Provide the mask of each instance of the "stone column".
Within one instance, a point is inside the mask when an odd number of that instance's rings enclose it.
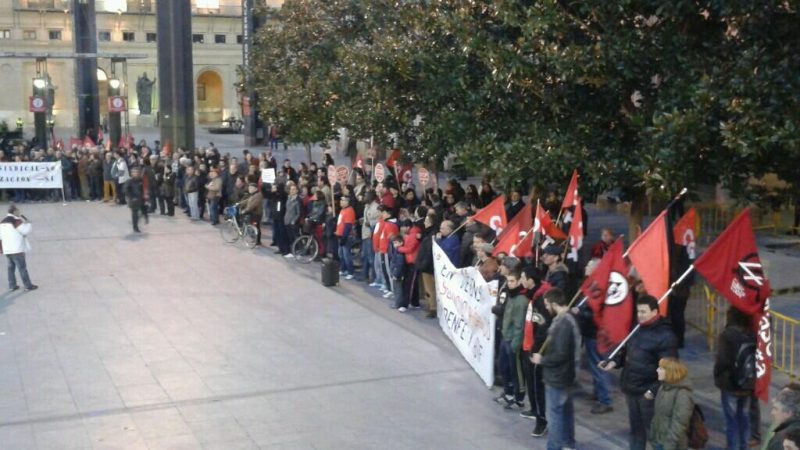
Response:
[[[97,58],[78,58],[75,62],[75,77],[78,111],[78,137],[82,138],[88,134],[96,141],[99,127],[99,114],[97,70]],[[97,54],[97,38],[96,23],[95,0],[73,0],[72,14],[73,18],[74,47],[75,53],[82,53]]]
[[[162,143],[171,143],[173,150],[180,146],[193,151],[195,143],[194,126],[194,77],[193,73],[191,12],[192,6],[190,0],[170,0],[156,2],[157,9],[158,57],[159,109],[159,121]]]
[[[256,32],[263,24],[265,20],[254,13],[253,9],[255,5],[264,6],[264,0],[242,0],[243,9],[242,13],[243,21],[243,65],[245,76],[245,85],[250,86],[252,81],[250,76],[251,58],[253,50],[254,37]],[[247,88],[244,95],[245,97],[244,101],[248,102],[249,107],[245,105],[243,119],[245,127],[245,145],[252,146],[264,143],[267,139],[265,125],[258,117],[259,110],[256,92],[252,88]]]

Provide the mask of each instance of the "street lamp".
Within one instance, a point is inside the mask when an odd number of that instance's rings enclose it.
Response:
[[[109,134],[109,138],[113,146],[116,146],[120,140],[121,136],[121,114],[118,109],[118,102],[120,101],[122,84],[120,80],[116,78],[110,78],[108,81],[108,87],[109,109],[108,116]]]
[[[47,109],[47,97],[46,93],[47,81],[39,75],[32,80],[33,90],[33,94],[31,107],[34,115],[34,123],[35,137],[38,145],[45,148],[47,144],[47,125],[46,121]]]

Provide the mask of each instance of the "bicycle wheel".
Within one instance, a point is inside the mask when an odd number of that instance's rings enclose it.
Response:
[[[317,241],[315,240],[313,236],[306,235],[300,237],[295,240],[292,246],[292,252],[295,256],[295,260],[301,263],[307,264],[314,260],[318,254],[319,248]]]
[[[243,233],[243,239],[246,246],[251,249],[255,247],[257,242],[258,236],[258,232],[255,226],[248,224],[246,224]]]
[[[224,241],[228,243],[234,243],[239,239],[240,235],[235,223],[231,220],[229,220],[220,227],[220,233]]]

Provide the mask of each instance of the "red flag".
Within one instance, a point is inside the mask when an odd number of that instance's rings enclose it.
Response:
[[[767,402],[771,373],[771,337],[769,303],[771,288],[759,257],[748,209],[741,213],[695,262],[694,267],[700,275],[730,302],[731,306],[752,317],[753,325],[757,338],[756,365],[756,382],[755,393],[762,401]]]
[[[533,228],[532,211],[529,202],[523,208],[507,225],[498,236],[498,243],[495,247],[494,256],[501,252],[518,257],[532,256],[531,247],[533,232],[527,233]],[[524,238],[522,242],[519,241]]]
[[[387,159],[386,163],[386,167],[390,169],[394,170],[396,161],[401,157],[401,151],[398,149],[393,149],[390,155]]]
[[[56,144],[56,147],[59,149],[63,149],[64,147],[64,143],[63,139],[59,139]]]
[[[578,252],[582,246],[584,234],[583,225],[582,209],[579,204],[575,209],[575,215],[569,229],[569,237],[570,251],[566,259],[571,259],[576,262],[578,262],[579,258]],[[578,203],[580,203],[580,199],[578,199]]]
[[[357,154],[356,158],[352,167],[355,168],[364,169],[364,162],[362,157],[361,154]]]
[[[79,147],[83,145],[83,141],[81,139],[77,138],[72,138],[71,136],[69,143],[69,148],[71,149],[77,147]]]
[[[673,237],[675,243],[686,247],[688,256],[692,260],[694,260],[696,256],[696,240],[698,232],[696,209],[691,207],[674,226],[673,231]]]
[[[98,141],[100,141],[104,139],[104,135],[102,129],[98,129]]]
[[[617,239],[609,248],[596,268],[581,286],[581,291],[588,299],[588,305],[592,309],[594,322],[598,328],[597,342],[600,353],[606,353],[624,340],[631,328],[633,316],[633,303],[627,276],[628,268],[623,259],[623,248],[622,239]]]
[[[540,204],[537,204],[536,219],[534,226],[534,232],[540,232],[544,237],[542,244],[545,246],[551,243],[555,243],[555,240],[565,240],[568,238],[561,229],[555,225],[547,212],[542,208]]]
[[[411,183],[413,180],[412,172],[413,164],[405,163],[401,165],[396,163],[395,165],[395,169],[397,172],[398,184],[405,183]]]
[[[669,289],[669,252],[666,228],[665,209],[655,220],[631,245],[628,250],[627,255],[643,283],[649,295],[659,298]],[[661,301],[659,309],[662,316],[667,316],[667,301]]]
[[[504,205],[505,203],[505,196],[501,195],[479,211],[472,217],[472,220],[485,224],[491,228],[499,235],[507,225],[507,219]]]
[[[84,139],[83,144],[84,147],[89,146],[89,147],[93,147],[96,145],[95,143],[88,134],[87,134]]]
[[[561,210],[566,209],[578,205],[578,173],[576,168],[573,172],[572,177],[562,203]]]

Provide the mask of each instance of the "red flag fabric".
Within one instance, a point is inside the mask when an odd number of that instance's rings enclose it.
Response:
[[[100,141],[104,139],[104,135],[102,129],[98,129],[98,141]]]
[[[533,228],[532,211],[530,204],[528,202],[523,208],[507,225],[498,236],[498,242],[492,255],[496,255],[502,252],[511,255],[519,257],[532,256],[530,248],[532,242],[533,232],[527,233]],[[521,242],[519,241],[524,237],[526,238]]]
[[[580,288],[582,293],[587,297],[588,304],[593,312],[593,319],[598,329],[597,340],[600,353],[606,353],[623,341],[631,329],[633,317],[633,303],[630,286],[627,277],[628,268],[623,259],[623,248],[622,239],[617,239],[609,248],[594,271],[589,275]]]
[[[565,240],[568,238],[561,229],[555,225],[546,211],[542,208],[540,204],[537,204],[536,219],[534,226],[534,232],[540,232],[543,236],[543,247],[558,240]]]
[[[79,147],[83,145],[83,141],[80,139],[71,137],[69,143],[69,148],[71,149],[77,147]]]
[[[572,177],[565,195],[562,203],[561,210],[566,209],[578,205],[578,172],[576,168],[573,172]]]
[[[398,149],[393,149],[390,155],[387,159],[386,163],[386,167],[390,168],[390,169],[394,170],[396,161],[401,157],[401,151]]]
[[[644,285],[648,294],[659,299],[669,289],[669,252],[666,229],[665,210],[653,222],[629,247],[627,255]],[[661,301],[659,308],[660,314],[666,318],[668,301]]]
[[[575,215],[569,229],[569,237],[570,251],[566,258],[578,262],[579,258],[578,252],[582,246],[584,234],[583,225],[582,208],[578,205],[575,209]],[[580,199],[578,198],[578,203],[580,203]]]
[[[93,147],[96,145],[95,143],[89,135],[87,134],[84,139],[83,141],[83,145],[84,147],[88,146],[89,147]]]
[[[696,209],[691,207],[680,219],[675,225],[673,229],[673,237],[675,243],[686,247],[688,256],[692,260],[694,260],[696,256],[696,240],[698,232]]]
[[[398,183],[411,183],[413,180],[412,169],[413,171],[413,164],[407,163],[401,165],[396,163],[395,168],[397,172]]]
[[[491,228],[499,235],[507,225],[507,219],[504,205],[505,203],[505,196],[501,195],[479,211],[472,217],[472,220],[485,224]]]
[[[771,373],[771,337],[769,303],[771,288],[759,257],[748,209],[741,213],[695,262],[694,266],[698,273],[735,307],[742,312],[751,316],[757,339],[756,362],[756,380],[755,393],[762,401],[767,402]]]

